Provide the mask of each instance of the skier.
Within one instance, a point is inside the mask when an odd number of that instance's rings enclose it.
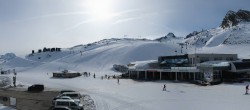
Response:
[[[119,78],[117,76],[117,81],[119,85]]]
[[[249,86],[250,85],[246,85],[246,93],[244,94],[248,94]]]
[[[16,76],[13,76],[13,84],[15,88],[16,86]]]
[[[93,76],[95,79],[95,72]]]
[[[164,84],[163,89],[163,91],[166,91],[166,84]]]

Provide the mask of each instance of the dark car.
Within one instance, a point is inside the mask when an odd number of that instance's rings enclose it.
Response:
[[[35,84],[33,85],[28,87],[28,91],[31,92],[39,92],[44,90],[44,85],[40,84]]]

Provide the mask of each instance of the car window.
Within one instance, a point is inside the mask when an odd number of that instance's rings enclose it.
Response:
[[[58,101],[57,104],[59,106],[69,106],[69,102],[62,102]]]
[[[65,96],[68,96],[72,98],[79,98],[79,95],[77,94],[65,94]]]

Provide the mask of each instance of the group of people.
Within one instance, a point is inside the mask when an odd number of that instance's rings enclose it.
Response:
[[[246,94],[248,94],[249,89],[249,85],[246,85],[245,89],[246,89],[245,95]],[[166,84],[164,84],[163,87],[163,91],[166,91]]]
[[[109,80],[111,77],[112,76],[106,75],[105,76],[101,76],[102,81],[104,78]],[[118,77],[114,75],[112,77],[113,79],[117,79],[117,83],[119,84],[119,77]]]
[[[84,77],[89,77],[90,75],[90,71],[89,73],[85,72],[83,74]]]

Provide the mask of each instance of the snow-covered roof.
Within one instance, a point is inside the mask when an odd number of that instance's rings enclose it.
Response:
[[[72,70],[64,70],[62,71],[57,71],[53,73],[80,73]]]
[[[148,60],[146,61],[140,61],[132,62],[128,65],[132,65],[128,67],[130,68],[128,69],[146,69],[150,68],[149,64],[152,63],[156,63],[159,61],[155,60]]]
[[[230,62],[226,61],[206,61],[208,62],[204,62],[199,65],[204,66],[220,67],[226,67],[230,66]]]

